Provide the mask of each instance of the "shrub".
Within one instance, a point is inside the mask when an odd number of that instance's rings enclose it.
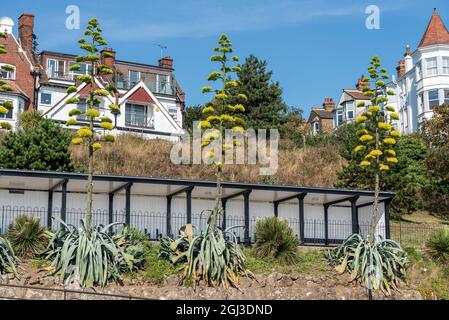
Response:
[[[391,292],[391,288],[396,289],[400,281],[404,281],[405,271],[405,266],[408,260],[405,252],[397,242],[390,240],[383,240],[373,243],[358,234],[353,234],[346,239],[341,245],[334,249],[326,252],[326,257],[330,264],[336,266],[337,272],[342,273],[347,272],[351,273],[351,281],[358,280],[367,287],[375,290],[380,289],[388,296]]]
[[[58,220],[63,224],[64,228],[56,232],[50,240],[48,247],[44,255],[46,259],[52,261],[50,266],[53,270],[53,274],[60,274],[63,281],[68,283],[74,276],[81,287],[91,287],[97,285],[104,287],[111,279],[117,282],[121,282],[121,273],[128,271],[131,272],[140,266],[141,259],[139,254],[137,257],[133,256],[137,249],[129,249],[128,245],[129,241],[125,237],[123,232],[113,237],[108,233],[111,227],[120,223],[109,224],[105,226],[100,225],[95,228],[88,234],[84,219],[82,219],[79,228],[66,224],[62,221]]]
[[[7,273],[5,272],[10,272],[14,273],[17,278],[18,274],[17,269],[16,270],[17,259],[14,253],[14,251],[11,245],[7,239],[0,237],[0,274]]]
[[[438,262],[445,263],[449,262],[449,229],[442,229],[435,233],[427,243],[426,245],[429,253],[434,260]]]
[[[293,233],[293,231],[286,220],[282,220],[274,217],[256,221],[255,233],[256,237],[255,249],[254,249],[258,258],[262,258],[268,256],[272,256],[281,263],[290,264],[296,263],[298,259],[297,254],[297,246],[300,244],[297,238]]]
[[[16,254],[22,257],[31,258],[40,253],[46,248],[51,234],[45,228],[40,225],[40,219],[37,217],[22,215],[17,218],[8,228],[6,235],[12,246]]]

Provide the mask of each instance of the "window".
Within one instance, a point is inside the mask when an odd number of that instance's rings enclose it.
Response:
[[[9,109],[9,110],[7,114],[0,114],[0,119],[12,119],[13,117],[13,108]],[[0,99],[0,105],[4,104],[2,103],[6,101],[7,101],[11,103],[12,105],[13,103],[14,102],[10,100]]]
[[[424,108],[424,100],[423,93],[421,93],[420,95],[419,93],[418,100],[418,113],[419,113],[423,112]]]
[[[312,123],[313,134],[317,134],[318,133],[320,128],[319,123],[318,121]]]
[[[52,101],[52,94],[49,92],[41,92],[41,96],[40,103],[46,105],[51,105]]]
[[[47,75],[51,78],[64,78],[66,77],[65,70],[65,61],[61,60],[52,59],[48,59],[47,62]]]
[[[129,104],[127,103],[125,107],[125,121],[126,125],[130,126],[147,127],[147,113],[146,115],[147,108],[146,106],[134,104]]]
[[[435,107],[439,106],[439,95],[438,90],[430,90],[428,93],[429,109],[431,109],[434,107]]]
[[[84,113],[87,109],[88,108],[86,99],[80,98],[77,104],[77,109],[83,112]],[[81,115],[77,115],[77,120],[87,120],[87,118],[85,114],[79,114]]]
[[[433,76],[437,75],[437,57],[433,58],[426,59],[427,67],[427,76]]]
[[[169,108],[168,111],[171,116],[176,120],[177,120],[177,108]]]
[[[422,78],[422,66],[421,62],[419,62],[416,64],[417,76],[417,81],[421,80]]]
[[[346,118],[349,119],[353,119],[354,117],[354,101],[350,101],[346,103]]]
[[[444,104],[449,104],[449,89],[444,89]]]
[[[0,63],[0,79],[2,79],[15,80],[16,70],[15,66],[3,63]],[[7,68],[7,70],[6,70],[3,68]]]
[[[72,75],[72,77],[80,75],[85,75],[90,74],[90,73],[92,69],[92,65],[90,64],[82,63],[78,63],[80,65],[80,69],[76,71],[70,71]],[[71,66],[75,64],[78,64],[75,62],[70,62],[69,65]]]
[[[449,75],[449,57],[443,57],[443,74]]]
[[[337,111],[337,126],[341,126],[339,125],[343,124],[343,112],[341,109]]]
[[[129,83],[130,87],[133,86],[140,81],[140,72],[138,71],[133,70],[129,70]]]
[[[164,75],[158,74],[157,77],[157,87],[158,93],[169,94],[171,94],[170,89],[170,79],[168,75]]]

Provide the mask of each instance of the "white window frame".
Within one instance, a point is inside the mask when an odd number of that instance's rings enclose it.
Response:
[[[443,104],[449,104],[449,88],[445,88],[447,89],[443,89]]]
[[[347,101],[345,105],[345,116],[347,120],[351,120],[354,119],[355,115],[355,101]],[[352,111],[352,117],[349,117],[349,112]]]
[[[4,66],[10,66],[14,68],[14,71],[12,71],[0,70],[0,74],[6,71],[7,76],[4,78],[0,75],[0,79],[5,80],[16,80],[16,66],[11,64],[5,63],[0,63],[0,69]],[[11,75],[12,73],[12,77]]]
[[[141,72],[137,70],[130,70],[132,69],[128,70],[128,77],[129,87],[132,87],[133,86],[140,81],[141,81]],[[138,75],[138,79],[135,83],[131,83],[131,72],[136,72]]]
[[[422,68],[422,64],[420,60],[416,65],[417,75],[417,81],[420,81],[423,77]]]
[[[66,76],[65,71],[67,66],[66,65],[66,61],[64,60],[60,60],[52,58],[48,58],[50,59],[47,59],[47,66],[46,71],[47,69],[47,75],[52,78],[65,78]],[[55,69],[54,71],[56,75],[49,74],[49,63],[50,61],[54,61],[55,63]],[[62,74],[60,76],[59,74],[60,70],[59,69],[60,62],[62,62],[63,66]]]
[[[75,76],[82,75],[86,75],[90,74],[90,70],[88,69],[92,68],[92,65],[89,63],[78,63],[74,61],[70,61],[69,64],[69,69],[72,65],[77,64],[82,65],[86,65],[86,70],[84,73],[79,71],[69,71],[70,75],[74,80]]]
[[[39,99],[39,103],[43,105],[51,106],[52,104],[53,97],[52,92],[48,91],[41,91]],[[42,102],[42,94],[49,94],[50,96],[50,103],[46,103]]]
[[[442,59],[442,73],[446,75],[449,75],[449,56],[443,56]]]
[[[9,99],[1,98],[0,99],[0,105],[1,105],[6,101],[10,102],[13,106],[13,108],[10,109],[7,114],[0,114],[0,119],[12,120],[14,119],[14,101]],[[9,112],[11,115],[11,117],[8,117]]]
[[[165,74],[158,74],[156,75],[157,83],[157,91],[158,93],[167,94],[171,94],[169,93],[171,82],[170,76]],[[165,88],[163,91],[161,88],[161,82],[160,77],[165,77],[167,80],[165,84]]]
[[[151,106],[145,104],[131,103],[126,103],[125,106],[125,125],[127,126],[145,128],[154,128],[154,110],[150,110]],[[131,116],[130,114],[131,121],[127,121],[127,116],[130,111],[127,110],[129,105],[130,106],[136,106],[143,107],[144,109],[144,118],[143,125],[138,124],[136,120],[132,118],[135,113],[132,109],[131,112]]]
[[[430,90],[428,91],[428,95],[427,97],[429,110],[431,110],[434,108],[431,106],[431,102],[433,102],[437,101],[437,105],[435,106],[439,106],[440,105],[439,90],[437,89],[432,89],[434,90]],[[436,91],[437,93],[437,97],[436,99],[432,99],[431,101],[430,97],[430,93],[432,92],[435,92]]]
[[[320,129],[319,121],[316,121],[312,122],[312,131],[314,135],[318,133],[319,133]]]
[[[429,77],[430,77],[438,75],[438,59],[435,57],[431,58],[427,58],[426,61],[426,76]],[[434,65],[430,67],[430,62],[435,62],[435,65]]]
[[[424,110],[424,94],[422,93],[421,92],[418,96],[418,113],[422,113]]]

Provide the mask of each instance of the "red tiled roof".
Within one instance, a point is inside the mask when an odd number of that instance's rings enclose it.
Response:
[[[24,90],[22,90],[20,86],[16,83],[14,81],[6,80],[2,80],[6,83],[10,85],[13,89],[13,91],[6,91],[1,88],[1,85],[0,88],[0,92],[7,92],[18,93],[22,95],[28,99],[29,99],[28,95],[26,94]]]
[[[155,103],[154,101],[146,91],[141,87],[138,89],[127,98],[127,100],[135,101],[139,102],[150,103],[154,104]]]
[[[333,114],[332,110],[318,109],[312,109],[312,113],[313,112],[321,118],[326,119],[333,119]]]
[[[432,45],[443,44],[449,44],[449,33],[444,23],[438,13],[436,8],[431,18],[424,34],[418,47],[423,47]]]
[[[344,92],[346,93],[354,99],[357,100],[370,100],[370,98],[365,95],[362,91],[356,90],[351,90],[345,89]]]

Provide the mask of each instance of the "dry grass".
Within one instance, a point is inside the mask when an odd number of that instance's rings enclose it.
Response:
[[[173,143],[161,140],[147,140],[131,135],[121,135],[114,144],[105,145],[102,150],[96,152],[95,173],[120,175],[161,177],[214,180],[214,170],[212,166],[202,165],[175,165],[170,162],[170,152]],[[261,183],[292,184],[297,185],[331,187],[336,179],[336,173],[345,161],[338,155],[336,147],[330,146],[320,146],[318,147],[310,147],[306,150],[296,148],[287,150],[280,148],[279,153],[279,167],[276,175],[271,177],[263,176],[259,174],[260,165],[227,165],[224,172],[226,181],[238,182]],[[86,168],[85,153],[83,148],[73,146],[72,155],[76,168]]]

